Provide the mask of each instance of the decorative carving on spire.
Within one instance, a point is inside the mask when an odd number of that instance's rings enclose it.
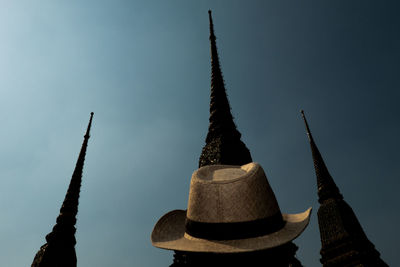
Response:
[[[79,197],[84,163],[88,142],[90,135],[90,130],[94,113],[92,111],[84,139],[78,158],[69,186],[58,217],[51,233],[46,236],[47,243],[40,248],[36,255],[32,264],[32,267],[52,267],[56,266],[61,267],[75,267],[77,262],[75,250],[76,241],[75,236],[76,229],[75,227],[79,201]]]
[[[352,208],[345,202],[328,170],[316,145],[311,134],[308,124],[303,111],[300,111],[304,120],[311,148],[316,175],[317,179],[319,202],[321,204],[318,210],[318,219],[321,243],[322,247],[320,252],[321,256],[321,262],[324,267],[340,267],[344,266],[353,267],[389,267],[386,263],[380,259],[380,254],[366,236]]]
[[[214,27],[211,14],[211,9],[209,12],[211,56],[211,84],[209,130],[206,139],[206,144],[202,151],[199,162],[199,166],[217,164],[240,165],[246,164],[252,161],[250,153],[244,143],[240,140],[241,136],[240,132],[237,129],[232,116],[228,99],[227,97],[216,45],[216,38],[214,32]]]

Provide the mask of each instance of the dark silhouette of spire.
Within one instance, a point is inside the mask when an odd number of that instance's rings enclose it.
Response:
[[[324,267],[339,267],[346,266],[350,267],[354,266],[361,267],[386,267],[388,265],[380,259],[380,254],[366,236],[353,210],[344,200],[339,190],[330,174],[314,141],[303,111],[300,111],[304,120],[311,148],[317,180],[319,201],[320,205],[318,212],[318,219],[321,243],[322,247],[320,252],[321,256],[321,262]]]
[[[211,54],[211,87],[209,129],[199,162],[199,167],[216,164],[237,165],[243,165],[252,162],[251,155],[245,144],[240,140],[241,136],[235,125],[226,93],[218,56],[216,44],[216,38],[214,34],[214,27],[210,9],[209,11]],[[189,267],[202,266],[267,266],[265,265],[302,267],[301,263],[295,256],[298,247],[293,242],[289,242],[279,247],[250,253],[219,254],[217,253],[198,253],[183,251],[175,251],[173,264],[169,267],[174,267],[185,266]]]
[[[75,267],[77,263],[75,248],[76,241],[75,236],[76,229],[75,227],[79,201],[79,197],[84,163],[93,116],[93,112],[92,111],[88,126],[75,168],[70,182],[69,187],[62,205],[59,216],[57,217],[56,224],[53,228],[52,232],[47,235],[46,238],[47,243],[40,248],[36,255],[32,264],[32,267]]]
[[[217,164],[242,165],[253,161],[249,151],[245,145],[240,139],[241,135],[237,129],[232,116],[228,99],[226,93],[224,82],[220,66],[216,43],[216,38],[214,34],[214,28],[211,14],[211,10],[209,10],[210,33],[211,55],[211,87],[209,128],[206,140],[206,144],[203,148],[198,165],[201,166]]]
[[[306,128],[311,148],[313,159],[317,180],[318,191],[319,201],[321,203],[325,200],[330,198],[339,199],[343,199],[342,195],[340,194],[339,190],[329,172],[317,147],[314,141],[311,133],[306,119],[302,109],[301,112]]]

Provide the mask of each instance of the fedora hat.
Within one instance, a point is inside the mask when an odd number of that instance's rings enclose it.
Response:
[[[202,167],[194,172],[192,176],[187,210],[174,210],[161,217],[154,227],[151,237],[152,244],[156,247],[171,250],[197,252],[230,253],[256,251],[276,247],[289,242],[299,236],[309,223],[311,208],[301,213],[295,214],[282,214],[274,194],[262,168],[258,163],[250,163],[242,166],[220,165],[211,165]]]

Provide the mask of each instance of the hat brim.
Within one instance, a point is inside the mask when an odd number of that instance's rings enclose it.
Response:
[[[186,210],[174,210],[164,215],[156,224],[151,235],[151,239],[153,246],[164,249],[171,250],[197,252],[229,253],[248,252],[272,248],[279,246],[291,241],[300,235],[304,230],[310,221],[311,207],[304,212],[296,214],[282,214],[285,225],[281,230],[265,235],[251,238],[232,240],[210,240],[193,237],[185,233],[185,228]]]

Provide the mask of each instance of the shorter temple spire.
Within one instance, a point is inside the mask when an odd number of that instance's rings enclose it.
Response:
[[[302,117],[304,121],[311,148],[313,159],[314,166],[316,174],[317,180],[318,191],[319,201],[321,203],[326,200],[330,198],[343,199],[343,198],[339,190],[329,172],[319,151],[315,143],[313,138],[307,121],[303,110],[301,110]]]
[[[240,165],[246,164],[252,161],[250,153],[246,146],[241,140],[241,134],[237,129],[232,116],[231,110],[227,96],[221,69],[220,66],[216,43],[216,38],[214,32],[214,27],[211,12],[209,9],[210,36],[211,64],[211,84],[210,107],[209,127],[205,145],[202,151],[199,162],[199,166],[217,164]]]
[[[82,174],[87,147],[90,134],[90,130],[94,113],[91,112],[89,123],[85,134],[84,139],[78,158],[67,192],[55,224],[51,233],[46,236],[47,243],[40,248],[36,255],[32,264],[32,267],[75,267],[77,263],[75,248],[76,241],[75,236],[76,229],[75,227],[79,201],[79,197],[82,178]]]
[[[350,206],[344,199],[330,174],[314,141],[303,111],[301,111],[305,124],[310,143],[317,180],[319,201],[320,206],[317,212],[321,243],[321,248],[320,252],[321,256],[320,260],[324,267],[340,267],[344,266],[353,267],[387,267],[388,265],[380,258],[380,254],[368,239],[361,226],[354,212]]]

